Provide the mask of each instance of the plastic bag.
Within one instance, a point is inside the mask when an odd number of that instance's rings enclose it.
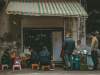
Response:
[[[87,56],[87,65],[93,67],[94,65],[93,61],[91,56]]]

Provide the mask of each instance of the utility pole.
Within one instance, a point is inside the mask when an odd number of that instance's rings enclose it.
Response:
[[[80,0],[81,5],[85,8],[86,11],[87,9],[87,0]]]
[[[0,0],[0,14],[2,14],[7,6],[9,1],[11,0]]]
[[[0,0],[0,13],[2,11],[5,5],[5,1],[4,0]]]

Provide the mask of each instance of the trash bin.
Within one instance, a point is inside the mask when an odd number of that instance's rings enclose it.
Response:
[[[80,56],[78,55],[73,55],[72,58],[72,70],[80,70]]]

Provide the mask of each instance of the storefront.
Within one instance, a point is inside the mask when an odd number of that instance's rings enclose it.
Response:
[[[40,48],[45,45],[46,45],[51,53],[52,57],[53,55],[53,60],[57,61],[61,61],[60,54],[62,48],[62,44],[64,39],[64,34],[67,32],[72,32],[73,36],[73,39],[76,41],[80,39],[85,46],[85,40],[86,42],[85,36],[86,38],[85,31],[85,22],[87,18],[87,14],[83,7],[76,1],[78,0],[37,0],[39,1],[35,0],[31,2],[19,1],[13,1],[9,2],[7,9],[7,13],[9,16],[9,23],[11,27],[11,31],[14,36],[18,38],[18,42],[19,40],[21,44],[21,52],[25,50],[25,48],[32,47],[35,49]]]

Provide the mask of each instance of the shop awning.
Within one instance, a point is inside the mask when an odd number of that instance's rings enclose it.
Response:
[[[6,14],[14,14],[25,15],[40,16],[87,16],[87,14],[85,10],[77,1],[73,0],[35,0],[35,1],[33,0],[32,2],[28,2],[20,1],[22,2],[17,1],[13,1],[9,2],[6,12],[8,13]]]

